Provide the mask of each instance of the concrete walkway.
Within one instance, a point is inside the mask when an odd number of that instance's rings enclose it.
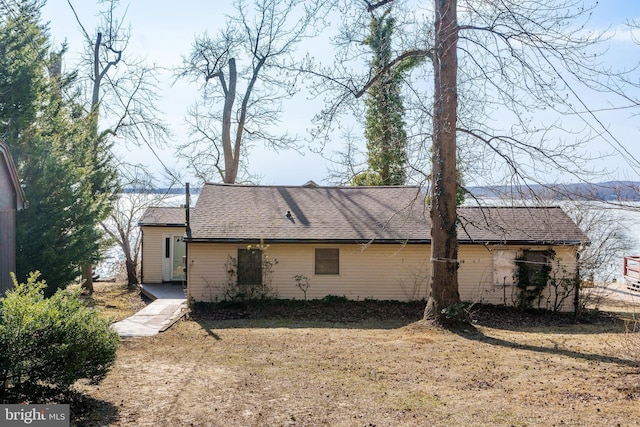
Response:
[[[142,293],[154,300],[154,301],[135,314],[121,321],[115,323],[111,326],[122,337],[133,337],[152,336],[167,329],[180,318],[184,314],[186,307],[186,299],[184,291],[181,285],[165,284],[148,284],[141,285]]]

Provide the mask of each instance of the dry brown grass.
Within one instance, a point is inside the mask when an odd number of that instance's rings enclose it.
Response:
[[[130,287],[125,283],[119,282],[94,282],[94,293],[90,295],[83,293],[81,297],[85,304],[96,309],[103,316],[113,321],[118,321],[130,316],[144,307],[150,301],[141,295],[138,288]],[[74,285],[69,288],[77,288],[79,285]]]
[[[154,337],[124,340],[114,369],[99,386],[79,385],[86,397],[71,406],[77,425],[154,426],[395,426],[427,425],[442,426],[638,425],[640,414],[640,379],[635,357],[628,354],[623,324],[601,321],[583,325],[541,321],[534,326],[517,325],[513,322],[499,322],[498,327],[484,321],[459,331],[444,330],[400,319],[368,320],[346,323],[276,318],[268,319],[202,320],[181,321],[168,331]]]

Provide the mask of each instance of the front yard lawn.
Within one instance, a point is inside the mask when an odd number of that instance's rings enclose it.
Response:
[[[272,308],[257,316],[251,308],[240,306],[222,313],[195,316],[154,337],[123,340],[114,369],[100,385],[78,385],[85,396],[72,404],[73,417],[77,425],[154,426],[384,426],[429,425],[440,426],[637,425],[640,415],[639,338],[623,333],[625,327],[615,316],[599,315],[577,324],[567,317],[528,315],[485,308],[474,311],[475,325],[457,331],[443,330],[414,322],[420,317],[420,305],[389,308],[390,316],[381,316],[374,310],[340,308],[342,319],[328,303],[323,310],[318,306],[312,319],[308,312],[287,316],[287,310]]]

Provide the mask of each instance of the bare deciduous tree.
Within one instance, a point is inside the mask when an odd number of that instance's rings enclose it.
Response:
[[[87,95],[86,106],[96,114],[96,134],[103,137],[107,136],[138,145],[145,145],[152,149],[164,146],[170,133],[157,106],[161,91],[158,85],[160,66],[148,63],[144,58],[137,58],[127,55],[130,37],[130,29],[124,26],[123,22],[126,17],[126,11],[118,17],[119,0],[100,0],[98,4],[106,4],[105,8],[100,14],[102,20],[92,35],[86,30],[77,14],[76,19],[84,36],[86,51],[83,62],[76,67],[80,80],[84,85],[81,92]],[[67,0],[69,5],[75,14],[75,10],[71,0]]]
[[[297,91],[296,83],[282,67],[290,63],[297,44],[311,33],[312,23],[323,6],[323,2],[316,2],[312,7],[299,0],[256,0],[252,9],[244,0],[238,0],[234,3],[236,15],[228,17],[228,26],[215,37],[204,34],[197,37],[189,55],[185,57],[178,76],[202,83],[202,99],[190,111],[190,122],[194,139],[180,148],[183,157],[188,159],[197,176],[204,180],[210,180],[217,175],[224,183],[235,183],[241,174],[247,150],[254,144],[258,143],[275,150],[296,148],[295,138],[278,128],[283,99],[289,98]]]
[[[581,275],[598,283],[608,284],[621,273],[623,256],[632,249],[631,240],[628,232],[629,222],[622,213],[622,209],[618,203],[593,202],[585,201],[570,201],[563,204],[564,210],[585,233],[590,239],[590,245],[581,248],[579,262]]]
[[[432,196],[430,215],[431,219],[431,254],[432,266],[430,295],[425,312],[425,318],[435,319],[439,317],[441,310],[460,302],[457,271],[458,267],[457,220],[456,136],[458,95],[457,75],[458,71],[457,46],[458,40],[457,0],[435,0],[435,41],[432,57],[434,72],[434,87],[432,176],[431,174]]]
[[[432,290],[425,314],[425,318],[440,318],[447,309],[458,302],[456,218],[456,163],[460,166],[466,182],[516,184],[515,188],[528,190],[533,183],[544,184],[564,176],[583,181],[594,179],[598,170],[592,167],[587,143],[612,137],[587,100],[587,95],[600,95],[622,80],[623,74],[600,66],[599,56],[604,50],[605,33],[585,29],[593,7],[580,0],[505,0],[497,1],[453,0],[415,1],[405,15],[406,24],[397,26],[400,41],[394,46],[395,58],[386,66],[391,69],[409,56],[429,59],[407,76],[404,94],[411,147],[424,156],[430,152],[431,160],[410,155],[415,171],[430,170],[432,235]],[[333,91],[334,96],[319,116],[318,136],[331,138],[332,122],[388,69],[370,75],[363,66],[363,49],[356,43],[366,25],[367,12],[391,4],[403,4],[402,0],[385,0],[377,2],[340,4],[341,10],[350,10],[337,43],[341,49],[337,63],[332,67],[314,67],[308,73],[319,77],[318,94]],[[610,147],[623,151],[615,142]]]
[[[93,125],[92,134],[97,148],[100,143],[113,146],[117,140],[149,147],[155,153],[156,147],[165,145],[169,132],[156,106],[161,92],[157,86],[159,67],[147,64],[145,60],[132,58],[126,55],[131,31],[123,26],[124,12],[122,17],[118,16],[119,0],[100,0],[99,4],[107,5],[101,13],[101,21],[93,35],[86,30],[76,12],[71,0],[67,1],[85,38],[86,53],[81,63],[76,66],[81,95],[85,97],[84,107],[93,117]],[[118,166],[118,172],[125,181],[129,180],[127,174],[136,168],[127,162],[117,162],[115,153],[112,153],[112,163]],[[83,287],[89,291],[93,292],[92,265],[82,265]]]
[[[127,185],[130,191],[122,193],[115,204],[113,211],[108,219],[101,222],[101,226],[113,242],[117,244],[123,253],[128,285],[135,285],[139,283],[139,260],[141,249],[142,238],[138,222],[148,207],[165,205],[167,200],[176,196],[167,192],[158,192],[155,183],[155,179],[142,168],[137,168],[133,170],[134,175]]]

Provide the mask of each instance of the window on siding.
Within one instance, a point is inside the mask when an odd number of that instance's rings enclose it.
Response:
[[[339,249],[335,248],[315,248],[315,274],[339,274]]]
[[[517,253],[515,250],[496,250],[493,252],[494,284],[500,286],[507,286],[514,285],[515,274],[515,261]]]
[[[165,239],[165,258],[170,258],[170,242],[171,242],[169,237],[168,237],[166,238]]]
[[[524,266],[521,266],[522,274],[527,276],[523,278],[529,286],[541,286],[548,276],[549,264],[549,251],[531,250],[525,250],[523,253],[523,260]]]
[[[262,251],[259,249],[238,249],[237,268],[237,275],[238,285],[255,286],[262,286]]]

